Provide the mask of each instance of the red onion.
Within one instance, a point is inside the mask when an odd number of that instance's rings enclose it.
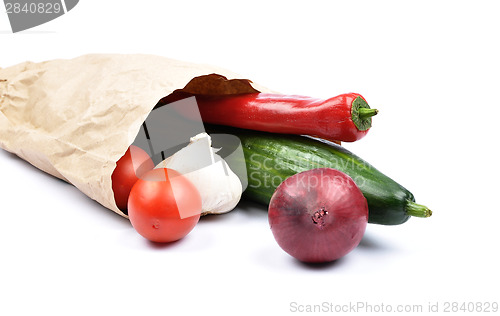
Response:
[[[365,231],[368,219],[368,209],[367,202],[360,190],[351,178],[345,174],[337,170],[329,168],[319,168],[310,170],[293,175],[280,184],[271,198],[268,215],[271,229],[276,241],[283,250],[300,261],[317,263],[333,261],[342,257],[354,249],[360,242]]]

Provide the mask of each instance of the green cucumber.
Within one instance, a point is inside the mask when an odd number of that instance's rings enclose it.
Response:
[[[300,172],[316,168],[333,168],[343,172],[351,177],[358,186],[367,200],[369,209],[369,222],[386,225],[395,225],[405,223],[410,216],[423,217],[429,217],[433,213],[426,207],[416,203],[413,194],[402,186],[376,169],[368,163],[341,146],[333,143],[304,136],[286,135],[260,132],[229,128],[224,128],[223,132],[239,137],[243,148],[248,178],[248,186],[243,194],[250,199],[268,205],[272,195],[279,184],[290,176]]]

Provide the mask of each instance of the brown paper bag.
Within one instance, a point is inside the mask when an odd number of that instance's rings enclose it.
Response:
[[[176,90],[182,88],[195,77],[215,73],[231,78],[239,77],[229,71],[214,67],[183,62],[157,56],[142,55],[93,54],[67,60],[55,60],[38,63],[26,62],[4,69],[0,69],[0,147],[17,155],[43,171],[71,183],[88,196],[119,215],[126,216],[116,207],[112,189],[111,176],[118,161],[133,142],[143,122],[159,100]],[[261,91],[267,90],[259,87]]]

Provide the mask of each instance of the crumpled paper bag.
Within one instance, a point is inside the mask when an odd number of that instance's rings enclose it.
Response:
[[[214,73],[230,78],[239,78],[234,73],[212,66],[194,64],[151,55],[91,54],[67,60],[53,60],[39,63],[27,62],[0,70],[0,147],[17,155],[43,171],[71,183],[88,196],[114,212],[126,217],[116,206],[113,195],[111,177],[117,161],[121,158],[138,133],[141,125],[160,99],[183,87],[195,77]],[[262,91],[267,89],[258,87]]]

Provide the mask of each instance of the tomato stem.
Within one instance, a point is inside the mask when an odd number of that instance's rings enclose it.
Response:
[[[423,205],[408,200],[406,206],[406,213],[411,216],[424,218],[429,217],[432,215],[432,211],[427,207]]]

